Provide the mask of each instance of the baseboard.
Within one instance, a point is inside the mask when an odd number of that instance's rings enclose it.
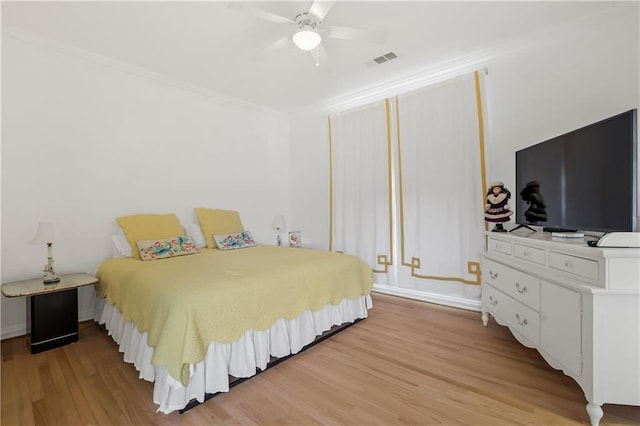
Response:
[[[1,334],[1,340],[4,340],[12,338],[26,335],[26,323],[19,324],[7,327],[2,327]]]
[[[0,340],[4,340],[12,338],[26,335],[26,322],[24,323],[18,324],[6,327],[2,327],[0,334],[1,335]],[[95,315],[93,309],[89,310],[86,310],[82,312],[79,312],[78,317],[79,322],[94,320]]]
[[[422,301],[446,306],[474,311],[481,311],[481,301],[477,299],[468,299],[460,297],[427,292],[390,286],[381,284],[374,284],[373,289],[374,292],[409,298],[410,299]]]

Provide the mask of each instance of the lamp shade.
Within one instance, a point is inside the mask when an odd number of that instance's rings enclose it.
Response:
[[[273,228],[277,230],[281,230],[284,229],[285,226],[284,217],[283,215],[276,215],[273,222]]]
[[[56,242],[61,240],[60,235],[55,225],[51,222],[40,222],[36,234],[30,242],[31,244],[50,243]]]
[[[318,33],[312,30],[305,29],[297,32],[293,35],[292,39],[296,46],[302,50],[307,51],[313,50],[315,48],[320,44],[322,38]]]

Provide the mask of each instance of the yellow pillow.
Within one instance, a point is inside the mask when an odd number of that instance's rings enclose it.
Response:
[[[185,234],[184,230],[175,214],[138,214],[118,218],[116,219],[132,248],[132,256],[136,259],[141,260],[136,241],[142,240],[161,239],[169,238]]]
[[[207,248],[217,248],[216,242],[212,238],[214,234],[223,234],[238,233],[244,231],[238,211],[201,208],[196,208],[195,212],[200,224],[201,229],[207,243]]]

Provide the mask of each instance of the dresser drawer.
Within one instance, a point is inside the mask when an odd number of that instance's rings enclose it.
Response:
[[[488,238],[488,252],[498,252],[503,254],[512,255],[512,243],[492,238]]]
[[[541,249],[518,244],[514,244],[513,251],[513,256],[522,259],[542,265],[546,264],[545,263],[545,250]]]
[[[483,281],[511,296],[518,301],[525,304],[535,310],[539,310],[540,306],[540,279],[490,260],[485,260],[483,271]]]
[[[535,346],[539,345],[540,329],[540,320],[538,312],[522,304],[490,285],[484,284],[482,287],[482,302],[486,309],[498,319],[507,323],[513,330],[518,332],[531,341]]]
[[[593,280],[598,280],[599,269],[599,265],[598,261],[550,251],[549,254],[549,266],[552,268]]]

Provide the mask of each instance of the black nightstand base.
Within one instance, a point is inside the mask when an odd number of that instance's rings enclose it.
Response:
[[[78,341],[78,293],[77,288],[62,291],[42,294],[27,297],[27,344],[32,354],[41,352]]]

